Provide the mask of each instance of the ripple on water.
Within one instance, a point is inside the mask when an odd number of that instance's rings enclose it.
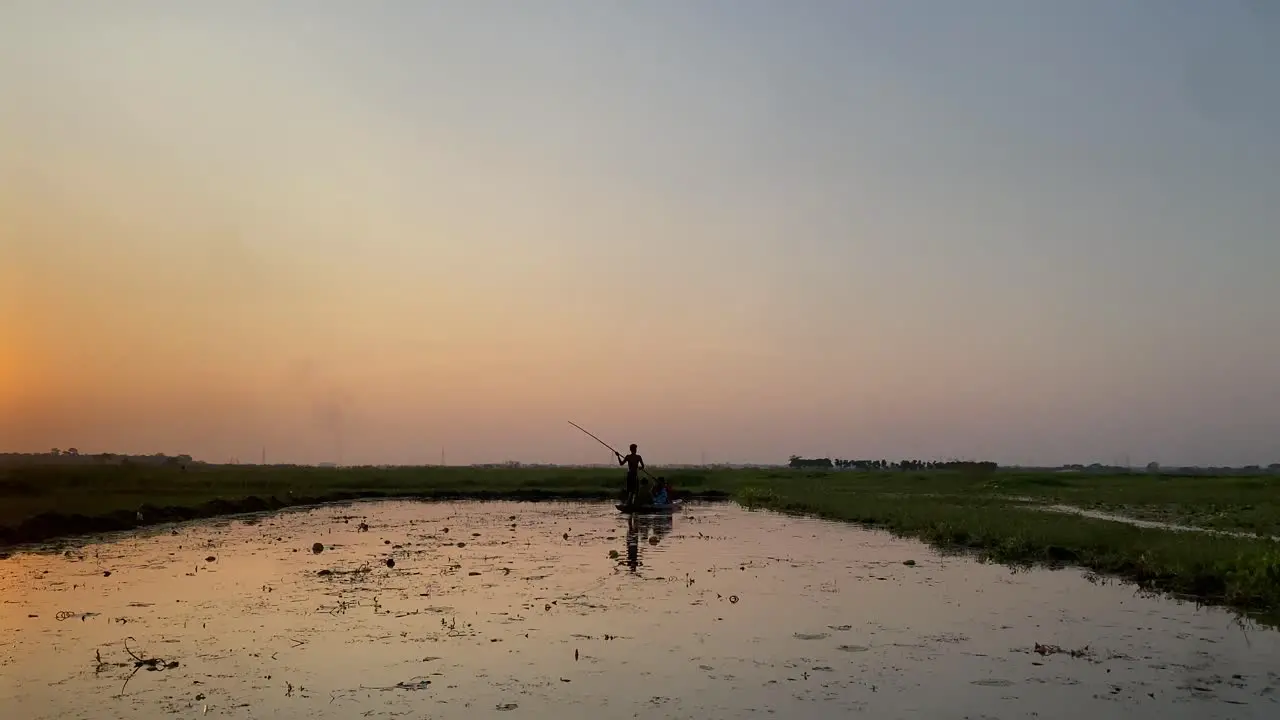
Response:
[[[1134,596],[1123,587],[1092,585],[1077,571],[1009,573],[1002,567],[932,554],[917,543],[849,526],[717,506],[693,506],[674,516],[626,517],[606,504],[426,503],[384,500],[169,527],[16,553],[0,563],[0,707],[22,709],[4,718],[197,716],[342,718],[411,715],[458,719],[489,710],[565,720],[607,717],[843,717],[856,711],[871,716],[993,717],[1192,718],[1274,717],[1280,680],[1269,666],[1280,650],[1274,631],[1238,632],[1227,613]],[[1091,648],[1087,654],[1037,653],[1034,648]],[[149,670],[152,658],[166,662],[164,671]]]

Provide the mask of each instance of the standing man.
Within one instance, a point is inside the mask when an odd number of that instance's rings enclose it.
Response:
[[[643,459],[637,452],[637,445],[633,443],[630,447],[630,453],[625,457],[615,451],[620,465],[628,465],[626,484],[626,504],[633,507],[636,503],[639,487],[639,479],[638,472],[645,467]]]

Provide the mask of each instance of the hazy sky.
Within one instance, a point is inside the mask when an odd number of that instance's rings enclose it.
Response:
[[[201,458],[314,462],[432,462],[535,461],[608,461],[609,455],[566,423],[571,418],[619,445],[635,440],[650,462],[783,461],[791,453],[855,457],[961,457],[1009,462],[1266,463],[1280,460],[1280,2],[1211,0],[720,1],[176,2],[9,0],[0,7],[0,448],[189,453]]]

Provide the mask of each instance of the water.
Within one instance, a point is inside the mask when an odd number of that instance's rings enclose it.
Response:
[[[845,525],[741,510],[727,505],[692,507],[672,517],[643,517],[631,525],[609,505],[391,502],[387,501],[184,525],[16,555],[0,563],[0,713],[9,718],[233,717],[240,718],[470,717],[643,718],[867,717],[1010,718],[1275,718],[1280,687],[1280,633],[1242,629],[1224,612],[1135,595],[1130,587],[1089,584],[1077,570],[1024,572],[936,554],[918,543]],[[1087,650],[1084,656],[1036,651],[1037,644]],[[130,652],[157,665],[137,668]]]

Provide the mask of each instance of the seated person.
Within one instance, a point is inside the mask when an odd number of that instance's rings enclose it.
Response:
[[[652,496],[653,490],[651,483],[648,479],[641,479],[639,487],[635,500],[635,505],[642,505],[646,504],[646,500]]]
[[[652,497],[652,503],[655,505],[665,505],[670,503],[670,501],[667,484],[664,478],[658,478],[653,490]]]

